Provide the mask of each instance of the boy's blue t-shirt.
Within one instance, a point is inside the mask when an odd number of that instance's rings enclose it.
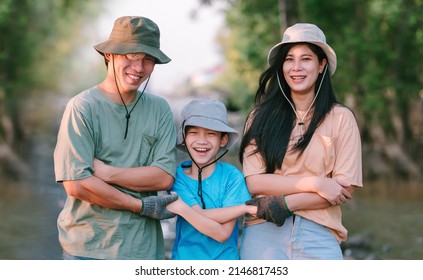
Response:
[[[183,218],[178,216],[176,224],[176,235],[172,253],[172,259],[199,260],[212,260],[219,259],[224,260],[235,259],[239,259],[238,246],[238,221],[229,239],[225,242],[221,243],[203,234],[197,230]],[[245,203],[250,197],[243,174],[235,166],[222,162],[217,162],[216,168],[211,176],[202,180],[202,186],[203,198],[207,209],[233,206]],[[177,192],[183,201],[191,207],[198,203],[201,207],[201,201],[198,195],[198,181],[187,176],[184,172],[183,167],[191,164],[191,160],[182,163],[178,166],[173,191]]]

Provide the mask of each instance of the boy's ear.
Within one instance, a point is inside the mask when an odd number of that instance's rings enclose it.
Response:
[[[229,140],[229,137],[227,133],[222,133],[221,141],[220,142],[220,146],[223,147],[227,145]]]

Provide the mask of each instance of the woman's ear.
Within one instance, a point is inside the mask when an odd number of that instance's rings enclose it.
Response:
[[[327,65],[327,60],[325,59],[324,58],[320,64],[319,69],[319,73],[322,74],[326,65]]]

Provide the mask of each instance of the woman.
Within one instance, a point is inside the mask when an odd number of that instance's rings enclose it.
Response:
[[[326,42],[325,34],[315,25],[306,23],[299,23],[290,27],[285,31],[282,41],[271,49],[268,56],[269,67],[261,75],[253,109],[247,119],[239,155],[248,188],[254,199],[246,204],[254,204],[258,206],[257,216],[247,216],[243,232],[240,251],[241,259],[343,259],[340,242],[347,239],[347,231],[342,224],[340,205],[347,201],[356,187],[362,187],[361,142],[357,123],[352,112],[337,102],[331,84],[330,76],[336,71],[336,53]]]

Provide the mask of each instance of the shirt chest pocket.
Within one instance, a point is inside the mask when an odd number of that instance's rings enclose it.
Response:
[[[335,165],[336,155],[335,147],[335,143],[336,139],[332,137],[315,134],[311,140],[308,146],[303,155],[304,159],[304,167],[312,174],[320,176],[327,176],[331,174]]]
[[[153,162],[155,153],[155,144],[157,141],[157,137],[151,135],[145,134],[143,134],[140,145],[141,145],[140,150],[139,159],[139,163],[141,166],[145,166],[149,165]]]

